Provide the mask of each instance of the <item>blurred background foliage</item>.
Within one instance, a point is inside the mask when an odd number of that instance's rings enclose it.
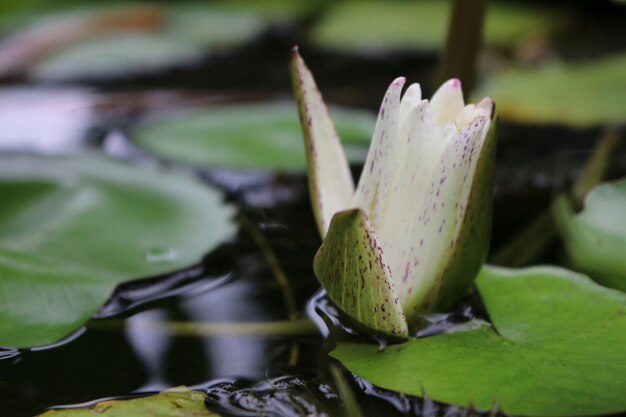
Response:
[[[417,0],[363,1],[231,0],[165,2],[49,0],[6,0],[0,7],[0,100],[0,149],[66,152],[96,145],[115,155],[148,155],[197,167],[247,170],[304,172],[303,153],[287,65],[290,48],[298,44],[327,102],[337,105],[339,129],[350,148],[350,160],[357,165],[363,159],[380,99],[390,81],[401,74],[422,85],[425,98],[435,90],[452,6],[451,0]],[[575,179],[581,163],[604,134],[623,131],[626,116],[626,6],[612,0],[488,0],[481,47],[478,52],[474,88],[465,88],[469,100],[491,95],[496,103],[501,122],[496,191],[496,218],[508,216],[493,233],[496,245],[545,207],[555,190],[561,190]],[[612,152],[616,167],[626,166],[622,152]]]
[[[354,167],[363,161],[381,98],[390,81],[401,74],[421,84],[426,98],[434,91],[450,18],[451,0],[263,0],[233,0],[148,2],[112,0],[4,0],[0,2],[0,152],[23,151],[66,153],[94,149],[132,160],[165,161],[177,167],[193,168],[223,190],[267,237],[288,274],[299,278],[292,283],[300,307],[317,287],[309,264],[319,244],[306,197],[304,153],[288,70],[289,49],[298,44],[332,111]],[[488,0],[482,42],[476,62],[476,81],[467,98],[493,97],[500,117],[499,140],[491,262],[513,266],[542,262],[568,264],[548,208],[556,195],[575,184],[575,209],[579,211],[585,192],[604,178],[615,178],[626,174],[626,155],[617,148],[626,123],[626,8],[622,2],[605,0]],[[8,385],[0,393],[0,415],[31,415],[41,407],[184,383],[198,383],[226,375],[241,375],[262,381],[268,363],[284,363],[282,350],[271,344],[273,357],[247,340],[207,354],[197,345],[197,363],[189,360],[189,345],[166,361],[172,374],[151,385],[138,358],[128,359],[130,348],[119,334],[99,333],[90,328],[86,337],[37,357],[26,358],[11,368]],[[267,283],[270,273],[246,257],[237,260],[234,282],[199,297],[172,301],[174,317],[187,309],[194,320],[284,319],[278,288]],[[251,348],[236,361],[231,361],[233,346]],[[258,250],[248,241],[238,257]],[[590,174],[575,182],[587,160]],[[99,382],[83,383],[94,379],[84,374],[94,369]],[[62,385],[52,376],[70,373]],[[316,343],[308,356],[317,358],[319,347]],[[606,264],[599,255],[593,265]],[[126,357],[118,346],[128,346]],[[579,228],[590,225],[578,219]],[[76,357],[86,362],[76,367]],[[601,155],[595,166],[592,155]]]
[[[451,4],[446,0],[338,1],[316,1],[274,0],[259,2],[247,0],[192,2],[159,2],[14,0],[3,2],[0,26],[3,36],[0,48],[0,78],[48,83],[145,83],[147,77],[159,86],[169,85],[236,89],[249,88],[283,91],[287,89],[286,50],[297,43],[324,84],[330,76],[337,81],[331,84],[345,85],[345,78],[361,85],[367,80],[375,88],[381,82],[375,71],[403,73],[432,89],[434,64],[444,45]],[[624,7],[609,1],[532,1],[494,0],[489,2],[484,25],[484,44],[479,63],[479,84],[484,84],[483,93],[508,104],[502,108],[504,117],[531,123],[560,123],[586,126],[619,120],[625,113],[614,99],[603,100],[605,91],[623,92],[626,69],[623,58],[626,36]],[[567,120],[558,114],[550,100],[535,113],[517,109],[507,103],[519,100],[523,103],[541,98],[547,84],[559,91],[558,100],[580,102],[574,87],[600,89],[599,100],[582,120]],[[351,101],[373,107],[375,103],[355,97]],[[579,65],[602,57],[604,65]],[[553,86],[548,73],[566,86]],[[373,68],[364,69],[363,62],[377,61]]]
[[[167,2],[9,0],[0,5],[0,81],[8,85],[95,88],[100,93],[165,90],[201,95],[201,108],[216,101],[232,104],[223,112],[234,111],[231,121],[239,117],[234,103],[290,97],[290,84],[286,64],[289,49],[297,43],[313,70],[328,101],[346,106],[375,110],[387,82],[400,74],[408,76],[411,82],[420,82],[427,97],[433,90],[437,66],[444,47],[452,2],[443,0],[342,1],[250,0],[230,0]],[[483,42],[477,61],[476,91],[470,97],[492,96],[504,122],[533,126],[542,125],[584,129],[623,124],[626,117],[626,8],[612,1],[537,1],[489,0],[484,23]],[[233,131],[215,131],[207,122],[203,127],[189,119],[191,112],[179,112],[166,120],[196,126],[193,133],[175,129],[176,146],[151,146],[151,141],[163,143],[163,136],[142,131],[144,125],[132,126],[143,147],[174,158],[203,146],[208,137],[233,138]],[[152,120],[154,107],[197,107],[189,97],[172,105],[136,94],[111,104],[111,94],[98,96],[101,109],[132,116],[117,124],[136,124],[138,112],[149,110]],[[295,165],[260,160],[277,149],[272,144],[258,159],[257,167],[281,168]],[[272,133],[271,121],[255,127],[256,131]],[[229,157],[224,157],[219,166],[229,166]],[[281,141],[288,154],[292,143]],[[238,167],[238,156],[234,157],[232,166]],[[238,148],[245,145],[225,140]],[[211,167],[216,161],[204,160]]]

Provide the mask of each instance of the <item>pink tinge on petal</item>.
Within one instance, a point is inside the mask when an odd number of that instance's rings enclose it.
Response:
[[[492,119],[494,115],[495,105],[492,99],[488,97],[484,97],[476,106],[476,107],[481,108],[487,111],[487,114],[490,119]]]
[[[393,85],[397,87],[401,87],[405,84],[406,80],[406,78],[402,76],[401,77],[397,77],[392,83]]]
[[[463,91],[462,93],[461,82],[457,79],[452,79],[445,82],[435,93],[430,101],[435,115],[436,124],[440,126],[455,120],[458,114],[463,110],[464,106]]]

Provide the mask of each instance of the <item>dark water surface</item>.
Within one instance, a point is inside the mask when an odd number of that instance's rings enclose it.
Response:
[[[265,172],[203,171],[195,174],[224,190],[228,199],[239,207],[239,235],[207,257],[203,263],[169,276],[149,278],[121,285],[92,322],[68,340],[50,348],[18,351],[0,350],[0,417],[31,417],[51,407],[74,405],[112,397],[127,397],[183,385],[208,392],[207,406],[225,415],[279,415],[283,416],[342,415],[342,406],[328,369],[334,362],[326,355],[336,340],[349,339],[377,343],[341,326],[337,313],[319,289],[310,264],[320,242],[312,216],[304,174],[276,175]],[[564,129],[502,125],[496,177],[495,212],[492,248],[500,246],[546,206],[556,192],[564,189],[576,176],[581,163],[590,155],[598,130],[572,131]],[[423,415],[461,415],[467,411],[408,396],[390,393],[345,373],[366,416]],[[129,144],[123,133],[124,122],[134,114],[130,109],[117,113],[109,108],[99,111],[105,125],[116,125],[95,133],[92,142],[109,153],[132,160],[148,157]],[[294,337],[239,328],[236,323],[285,322],[290,315],[289,306],[267,253],[273,254],[288,281],[303,329]],[[430,317],[430,324],[418,334],[425,337],[476,317],[487,319],[477,296],[471,294],[457,311]],[[220,324],[201,328],[202,332],[190,332],[185,322]],[[616,165],[622,173],[626,165],[625,154],[621,154]],[[551,261],[559,254],[556,245],[543,260]],[[125,93],[123,103],[131,103],[135,93]],[[171,169],[186,169],[177,165],[167,164]]]
[[[18,351],[0,351],[0,416],[31,417],[51,407],[70,406],[107,398],[132,396],[182,385],[208,391],[207,406],[226,415],[293,415],[342,415],[342,406],[328,371],[331,361],[326,354],[336,339],[355,338],[377,343],[341,326],[336,311],[318,287],[310,264],[319,242],[309,206],[304,176],[260,176],[229,172],[203,173],[204,178],[224,187],[232,201],[241,207],[239,217],[245,224],[233,241],[216,250],[199,265],[169,276],[139,280],[121,285],[94,319],[83,329],[67,340],[51,347]],[[252,323],[285,321],[289,314],[281,287],[277,283],[263,251],[252,237],[254,231],[262,235],[266,246],[280,261],[280,267],[289,280],[300,320],[313,319],[298,336],[267,335],[225,327],[205,328],[202,334],[191,334],[180,325],[186,323]],[[369,415],[402,415],[420,413],[423,407],[435,404],[375,389],[366,382],[346,375]],[[437,317],[431,329],[435,332],[475,315],[469,304],[453,315]],[[297,348],[294,362],[294,343]]]
[[[384,345],[343,326],[334,307],[319,289],[310,264],[320,242],[311,213],[305,175],[276,175],[266,172],[204,171],[195,174],[224,190],[229,200],[238,206],[241,227],[235,239],[216,250],[200,264],[171,275],[140,280],[121,285],[93,321],[69,339],[49,348],[18,351],[0,349],[0,417],[33,417],[49,408],[91,403],[100,399],[132,397],[182,385],[206,392],[206,406],[226,416],[340,416],[345,413],[329,368],[337,364],[327,354],[337,340],[357,340]],[[152,157],[136,149],[124,134],[140,117],[168,110],[270,97],[291,97],[287,50],[299,42],[328,102],[378,111],[381,95],[390,80],[401,74],[424,85],[425,96],[430,96],[438,57],[433,53],[400,52],[380,55],[329,53],[305,45],[296,26],[267,32],[257,43],[237,52],[216,55],[194,67],[115,80],[75,80],[72,85],[28,86],[28,79],[2,80],[0,101],[5,119],[0,136],[0,148],[18,144],[20,149],[50,152],[80,149],[85,142],[114,156],[134,161]],[[548,205],[556,193],[565,189],[575,178],[602,133],[598,129],[574,130],[550,126],[524,126],[501,123],[499,131],[492,251],[497,250]],[[626,39],[623,22],[607,0],[586,22],[585,30],[557,42],[561,56],[572,60],[623,50]],[[344,373],[365,416],[458,416],[473,412],[379,389],[368,382]],[[289,304],[268,259],[268,251],[274,255],[289,284],[302,328],[295,336],[268,334],[237,323],[285,322],[290,315]],[[488,320],[479,298],[472,292],[456,311],[429,317],[426,327],[418,334],[425,337],[474,319]],[[617,156],[611,178],[626,173],[626,150]],[[554,243],[537,263],[557,261],[561,251]],[[191,332],[186,325],[191,322],[209,324]],[[569,2],[589,9],[588,1]],[[187,169],[168,162],[172,169]]]

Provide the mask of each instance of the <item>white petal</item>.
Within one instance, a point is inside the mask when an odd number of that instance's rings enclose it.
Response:
[[[406,145],[405,141],[398,140],[398,134],[400,126],[400,97],[402,88],[405,82],[405,78],[401,77],[392,82],[386,93],[382,104],[367,158],[353,200],[353,206],[363,209],[368,216],[370,222],[374,229],[378,229],[378,221],[384,211],[389,199],[389,194],[395,180],[395,174],[397,170],[397,155],[401,155]]]
[[[457,79],[451,79],[446,82],[436,91],[431,100],[431,105],[433,108],[437,125],[443,125],[447,123],[455,121],[458,115],[464,109],[464,100],[460,81]]]
[[[493,101],[489,98],[484,98],[477,105],[471,104],[465,106],[461,112],[457,116],[455,122],[456,126],[460,128],[471,123],[476,117],[482,116],[488,119],[488,124],[491,119],[493,112]],[[488,130],[488,125],[484,130],[485,134]]]
[[[483,140],[483,127],[488,119],[479,116],[470,124],[457,133],[455,129],[437,129],[429,119],[427,106],[420,114],[420,122],[415,125],[409,143],[415,144],[407,149],[408,158],[403,164],[402,183],[400,183],[380,228],[376,231],[386,254],[403,308],[409,318],[416,310],[425,306],[424,300],[447,264],[450,250],[456,237],[468,197],[478,154]],[[413,138],[431,135],[445,146],[437,148],[422,140],[413,142]]]
[[[422,101],[421,86],[417,83],[412,83],[406,90],[402,97],[400,105],[400,118],[402,124],[413,108],[418,105]]]
[[[484,110],[484,115],[486,119],[485,124],[483,128],[482,139],[480,140],[484,141],[490,130],[493,117],[494,117],[495,105],[491,98],[484,98],[475,106],[479,109]],[[482,115],[482,113],[476,116]]]
[[[475,117],[480,116],[486,116],[486,110],[478,108],[473,104],[468,104],[470,105],[465,106],[461,112],[457,116],[455,120],[455,125],[461,127],[461,128],[471,122]]]
[[[331,117],[312,76],[312,75],[295,48],[292,57],[292,79],[304,135],[308,167],[309,188],[314,212],[320,234],[324,237],[334,214],[349,207],[354,193],[354,184],[345,154]]]
[[[492,99],[487,97],[481,100],[476,106],[477,107],[485,110],[488,117],[490,120],[493,116],[494,108],[495,107]]]

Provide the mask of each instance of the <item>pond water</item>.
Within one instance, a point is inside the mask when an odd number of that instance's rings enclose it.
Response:
[[[264,236],[263,244],[281,261],[280,268],[287,277],[298,311],[299,330],[292,337],[260,330],[242,328],[238,323],[283,322],[288,314],[283,294],[264,255],[245,228],[233,240],[208,256],[203,263],[173,275],[122,284],[90,324],[65,341],[47,348],[16,351],[2,351],[0,358],[0,415],[31,416],[48,408],[75,405],[98,399],[149,393],[181,385],[206,390],[209,394],[207,405],[227,415],[254,415],[255,411],[297,416],[304,415],[336,415],[341,406],[327,370],[329,360],[324,354],[332,344],[320,335],[329,331],[328,325],[337,320],[336,313],[322,294],[307,302],[318,286],[310,266],[318,238],[308,207],[305,179],[301,176],[276,178],[247,185],[240,175],[223,172],[210,176],[231,190],[231,199],[245,203],[240,214],[251,227]],[[355,380],[354,386],[377,413],[388,415],[397,408],[401,414],[422,406],[422,402],[377,390],[363,381]],[[194,330],[185,329],[184,323],[203,323],[205,327]],[[341,337],[348,337],[350,333],[340,328],[332,328]]]
[[[240,229],[235,238],[212,253],[200,264],[172,275],[135,281],[120,286],[93,321],[67,340],[49,348],[18,351],[2,351],[0,355],[0,415],[19,417],[32,416],[50,407],[72,406],[105,398],[133,396],[183,385],[208,391],[207,406],[226,415],[253,415],[257,412],[280,415],[337,415],[341,404],[329,373],[332,362],[326,355],[336,340],[362,338],[341,324],[334,309],[319,290],[310,264],[319,242],[309,205],[304,174],[275,175],[221,170],[196,172],[201,178],[224,189],[229,199],[238,205]],[[522,222],[538,210],[551,193],[569,181],[576,171],[557,178],[554,163],[567,167],[586,157],[589,151],[579,144],[583,142],[570,141],[570,150],[565,152],[558,141],[546,146],[539,134],[536,141],[514,150],[509,146],[501,158],[511,162],[499,164],[494,238],[497,244],[511,235],[519,223],[509,220],[516,217]],[[377,389],[365,381],[346,375],[366,415],[460,415],[463,410]],[[452,314],[431,317],[432,323],[420,332],[420,336],[436,333],[477,316],[486,319],[477,296],[472,296]],[[276,278],[277,268],[288,280],[289,290],[297,309],[297,330],[278,331],[262,327],[244,327],[241,323],[285,322],[290,312],[284,289]],[[131,160],[143,155],[118,131],[102,143],[104,149]],[[508,138],[506,125],[502,138],[516,144],[515,136]],[[527,202],[524,210],[517,209],[520,199]],[[537,170],[528,170],[530,155]],[[190,329],[188,322],[203,324]]]
[[[130,398],[182,385],[207,392],[206,407],[225,416],[342,416],[342,402],[331,370],[338,364],[327,355],[338,340],[366,340],[384,347],[386,342],[367,338],[350,329],[321,291],[312,269],[312,259],[320,243],[311,211],[305,173],[199,169],[160,160],[135,146],[128,136],[136,122],[182,108],[291,97],[286,51],[301,37],[299,25],[311,24],[304,20],[296,25],[275,28],[241,50],[219,53],[193,66],[125,78],[76,80],[52,85],[31,85],[18,76],[0,90],[0,150],[50,152],[73,151],[86,146],[132,162],[148,159],[171,169],[187,171],[224,191],[225,198],[236,206],[239,229],[235,237],[211,253],[200,263],[173,274],[134,281],[120,285],[99,312],[85,327],[55,346],[22,350],[0,349],[0,417],[31,417],[51,408],[73,407],[111,398]],[[554,196],[571,184],[591,154],[602,128],[569,129],[565,127],[524,125],[504,122],[500,124],[491,251],[495,253],[528,222],[544,211]],[[329,102],[376,111],[388,82],[401,73],[423,83],[427,97],[438,57],[431,51],[396,51],[392,53],[341,53],[312,48],[305,56]],[[377,388],[345,371],[344,376],[365,416],[454,416],[483,414]],[[623,49],[624,27],[609,11],[590,32],[594,41],[581,47],[580,39],[562,39],[564,56],[593,56],[597,44],[606,43],[608,51]],[[455,311],[429,317],[419,336],[429,336],[476,318],[490,320],[474,290]],[[558,261],[563,253],[558,243],[552,242],[535,263]],[[626,151],[615,156],[613,177],[626,170]],[[166,248],[156,248],[147,261],[159,261],[174,255]],[[485,65],[497,67],[510,57],[498,50]],[[615,34],[605,43],[605,25]],[[530,42],[529,46],[543,51],[545,44]],[[361,167],[353,166],[355,176]]]

